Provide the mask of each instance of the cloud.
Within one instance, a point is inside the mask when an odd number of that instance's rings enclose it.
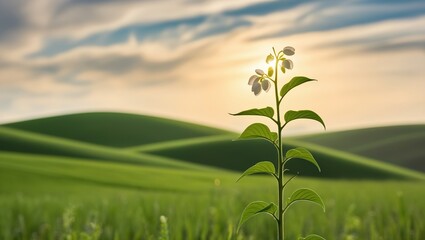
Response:
[[[30,58],[46,57],[50,57],[78,48],[86,46],[109,46],[126,42],[129,37],[135,37],[137,41],[152,40],[160,40],[169,45],[175,46],[199,39],[228,32],[236,28],[249,25],[248,21],[238,18],[232,18],[218,15],[212,16],[199,16],[157,23],[141,24],[136,24],[105,32],[98,33],[81,39],[74,40],[70,39],[58,38],[49,39],[40,50],[29,55]],[[164,39],[172,39],[172,41],[165,42]]]
[[[65,42],[77,42],[82,39],[89,38],[98,33],[105,33],[129,26],[143,24],[152,24],[200,16],[204,16],[242,7],[264,1],[264,0],[245,1],[241,0],[231,1],[222,0],[216,1],[197,1],[190,4],[185,0],[168,1],[164,0],[150,1],[141,1],[127,0],[118,2],[114,1],[84,1],[50,0],[25,1],[21,0],[14,1],[0,0],[0,16],[1,20],[0,37],[0,49],[3,55],[7,54],[16,58],[36,52],[42,45],[61,44]],[[13,54],[11,48],[15,50]]]
[[[0,92],[3,114],[0,121],[72,111],[110,110],[140,112],[173,117],[239,130],[252,119],[245,120],[228,117],[226,113],[253,107],[262,107],[270,104],[270,96],[266,94],[255,98],[246,83],[254,68],[265,68],[264,58],[273,46],[279,49],[292,44],[298,51],[293,58],[295,67],[288,76],[305,75],[320,79],[319,83],[306,86],[296,94],[289,96],[286,107],[295,109],[310,108],[322,114],[331,129],[362,125],[425,119],[425,113],[413,112],[410,107],[425,104],[422,94],[425,58],[423,51],[425,15],[422,2],[413,1],[403,4],[393,1],[387,5],[380,1],[328,2],[295,2],[200,1],[123,1],[118,5],[113,1],[57,1],[46,9],[38,7],[44,17],[38,18],[20,5],[13,6],[17,11],[7,18],[21,18],[20,23],[5,30],[14,35],[8,41],[0,39],[0,48],[6,49],[0,57]],[[317,126],[301,123],[294,131],[307,131]],[[18,48],[16,53],[10,46]]]
[[[420,2],[391,2],[379,3],[374,1],[366,2],[352,1],[348,2],[344,1],[326,1],[324,2],[315,2],[309,3],[310,9],[299,16],[291,22],[291,27],[284,26],[280,29],[274,32],[258,36],[255,38],[266,38],[283,37],[306,32],[321,31],[343,28],[359,25],[365,25],[393,19],[397,19],[410,18],[423,15],[425,11],[425,4]]]
[[[152,24],[164,22],[171,22],[175,20],[215,14],[233,9],[235,9],[260,2],[264,2],[264,0],[245,1],[241,0],[230,1],[224,0],[192,1],[182,0],[168,1],[164,0],[148,1],[141,1],[127,0],[118,2],[114,1],[68,1],[57,7],[54,13],[55,21],[50,26],[50,30],[56,35],[68,37],[72,37],[80,39],[93,34],[101,32],[106,32],[131,25],[146,24]]]

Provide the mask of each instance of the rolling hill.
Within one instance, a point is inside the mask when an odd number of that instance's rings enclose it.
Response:
[[[64,138],[101,145],[116,147],[126,147],[148,143],[179,139],[208,136],[213,135],[230,133],[219,129],[162,118],[149,116],[121,113],[95,112],[93,113],[84,113],[50,117],[6,124],[2,126],[10,128]]]
[[[147,154],[137,154],[110,147],[86,143],[52,136],[12,129],[5,127],[0,127],[0,153],[4,152],[25,153],[27,157],[32,155],[51,156],[57,156],[58,160],[62,157],[84,158],[99,161],[115,162],[122,163],[142,165],[153,166],[160,166],[168,168],[206,169],[205,167],[185,162],[158,156]]]
[[[355,154],[381,160],[386,162],[405,167],[418,170],[425,172],[425,125],[407,125],[403,126],[397,126],[379,127],[327,133],[309,135],[293,138],[303,142],[312,143]]]
[[[260,140],[232,141],[232,138],[224,139],[211,138],[211,142],[190,143],[186,145],[166,143],[162,144],[155,144],[139,148],[144,153],[179,159],[200,164],[229,169],[236,171],[243,171],[257,162],[267,160],[274,162],[276,155],[273,151],[274,147],[269,143]],[[288,163],[288,167],[294,175],[299,172],[301,176],[355,179],[357,178],[374,179],[406,178],[420,178],[425,179],[424,174],[411,170],[404,169],[378,160],[360,156],[318,145],[295,140],[286,140],[284,144],[288,149],[300,146],[308,148],[313,154],[323,170],[319,173],[314,166],[304,161],[298,160],[293,160]],[[137,150],[137,148],[132,148],[133,150]]]
[[[131,164],[143,166],[154,166],[163,168],[196,169],[206,171],[212,167],[236,171],[242,171],[259,161],[276,159],[271,145],[261,140],[233,141],[238,134],[214,128],[160,118],[118,113],[81,113],[0,125],[0,153],[20,153],[24,156],[56,156],[59,161],[62,157]],[[388,143],[390,147],[403,141],[406,146],[412,141],[420,142],[423,136],[417,132],[421,126],[411,127],[396,126],[383,129],[379,129],[380,135],[375,132],[371,138],[367,138],[371,130],[354,130],[349,132],[321,134],[288,138],[283,142],[287,147],[304,146],[312,151],[324,171],[319,174],[314,167],[303,161],[291,161],[288,165],[292,172],[307,176],[332,178],[369,179],[408,178],[424,179],[424,174],[396,166],[397,164],[415,169],[414,165],[404,165],[397,161],[387,161],[385,157],[387,152],[381,151]],[[421,156],[425,155],[420,151],[403,153],[410,159],[420,159],[410,162],[422,166]],[[396,133],[400,140],[391,140]],[[377,153],[372,156],[366,153]],[[358,144],[352,149],[352,144]],[[355,152],[356,148],[363,150]]]

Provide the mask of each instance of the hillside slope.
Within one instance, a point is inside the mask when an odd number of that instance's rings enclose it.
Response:
[[[132,148],[128,151],[135,151],[168,157],[172,157],[178,159],[199,164],[229,169],[237,171],[243,171],[257,162],[267,160],[274,162],[276,158],[276,152],[273,146],[266,141],[256,140],[232,141],[231,137],[226,138],[211,138],[209,142],[205,140],[198,143],[188,142],[184,144],[179,141],[141,146],[140,148]],[[357,179],[355,178],[370,179],[409,178],[418,179],[425,179],[425,174],[411,170],[402,168],[373,159],[360,156],[310,143],[289,139],[285,141],[286,150],[298,146],[307,147],[313,154],[323,170],[320,174],[315,167],[305,161],[299,160],[293,160],[288,163],[288,167],[294,175],[299,172],[301,176],[308,176],[330,178],[338,178]]]
[[[381,160],[382,161],[425,172],[425,125],[406,125],[404,126],[397,126],[379,127],[353,130],[327,133],[302,136],[293,138],[294,139],[309,143],[312,143],[355,154]]]
[[[107,146],[120,147],[127,147],[149,143],[188,138],[208,136],[229,133],[226,131],[209,127],[179,121],[156,117],[141,115],[122,113],[100,112],[84,113],[59,116],[30,120],[2,125],[10,128],[75,140]]]
[[[13,152],[18,153],[26,153],[27,156],[33,155],[50,156],[56,156],[59,161],[63,157],[70,157],[83,158],[100,161],[114,162],[150,166],[155,166],[169,168],[194,169],[199,170],[206,170],[207,168],[202,166],[163,157],[146,154],[137,154],[122,150],[110,147],[92,144],[51,136],[23,131],[0,126],[0,153],[4,152],[9,153]]]
[[[161,118],[117,113],[86,113],[53,117],[0,125],[0,151],[52,156],[81,158],[102,161],[128,163],[149,166],[158,166],[170,168],[195,169],[205,169],[215,167],[237,171],[242,171],[259,161],[269,160],[274,161],[276,154],[273,147],[266,142],[258,140],[240,141],[232,141],[238,134],[218,129]],[[423,149],[424,125],[399,126],[310,135],[297,137],[286,138],[284,142],[286,149],[296,146],[308,146],[324,170],[319,174],[314,167],[302,161],[293,161],[288,164],[293,173],[299,172],[303,175],[318,177],[337,178],[420,178],[424,176],[417,172],[395,167],[397,165],[410,168],[414,170],[422,169],[425,153]]]

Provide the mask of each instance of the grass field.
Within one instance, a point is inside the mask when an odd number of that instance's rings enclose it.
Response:
[[[58,126],[53,120],[70,119],[67,124],[61,125],[61,129],[73,124],[76,116],[83,116],[87,124],[102,120],[101,115],[116,120],[101,127],[115,131],[110,135],[90,135],[96,132],[78,132],[79,126],[72,127],[74,132],[48,130],[44,119],[0,126],[0,239],[160,239],[160,216],[167,216],[170,239],[274,239],[276,229],[272,220],[264,216],[249,221],[239,234],[234,233],[240,214],[247,203],[254,200],[276,201],[272,179],[266,176],[248,177],[235,184],[240,169],[260,160],[272,160],[273,154],[268,155],[269,159],[261,159],[262,154],[270,150],[270,146],[260,141],[230,141],[238,135],[217,129],[143,116],[108,113],[95,114],[85,114],[48,118],[48,124]],[[312,140],[323,135],[313,135],[286,139],[287,146],[304,145],[314,152],[323,170],[323,178],[298,177],[289,185],[288,194],[298,187],[311,187],[323,196],[327,210],[324,214],[318,206],[301,202],[288,212],[286,227],[286,239],[295,239],[302,234],[317,233],[331,240],[375,239],[390,240],[425,240],[425,201],[424,174],[386,162],[382,159],[356,153],[348,148],[350,144],[336,147],[326,141]],[[143,136],[133,134],[125,144],[120,142],[125,136],[116,125],[117,121],[128,129],[127,117],[142,129],[145,121],[150,122],[150,133]],[[403,134],[403,127],[396,127],[401,140],[420,141],[420,130],[408,130]],[[314,176],[308,165],[297,164],[290,167],[304,174]],[[170,127],[163,139],[157,140],[152,125],[159,129]],[[381,147],[383,140],[373,139],[369,143],[359,140],[364,145]],[[183,127],[184,134],[172,131],[176,125]],[[390,133],[382,133],[389,143]],[[345,141],[356,138],[345,136]],[[336,139],[339,133],[330,133]],[[416,132],[416,137],[407,137]]]

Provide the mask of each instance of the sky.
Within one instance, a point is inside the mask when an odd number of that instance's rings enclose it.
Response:
[[[126,112],[166,117],[240,131],[253,122],[263,120],[257,117],[233,117],[228,114],[252,108],[260,108],[275,104],[272,91],[254,96],[247,81],[257,68],[266,69],[265,59],[274,47],[278,50],[290,45],[297,50],[293,57],[294,67],[279,80],[283,84],[295,76],[305,76],[319,80],[300,86],[285,98],[283,111],[309,109],[321,115],[330,131],[384,125],[425,123],[425,1],[365,0],[290,1],[236,0],[46,0],[0,0],[0,123],[71,113],[98,111]],[[288,124],[288,135],[321,131],[320,124],[304,120]]]

